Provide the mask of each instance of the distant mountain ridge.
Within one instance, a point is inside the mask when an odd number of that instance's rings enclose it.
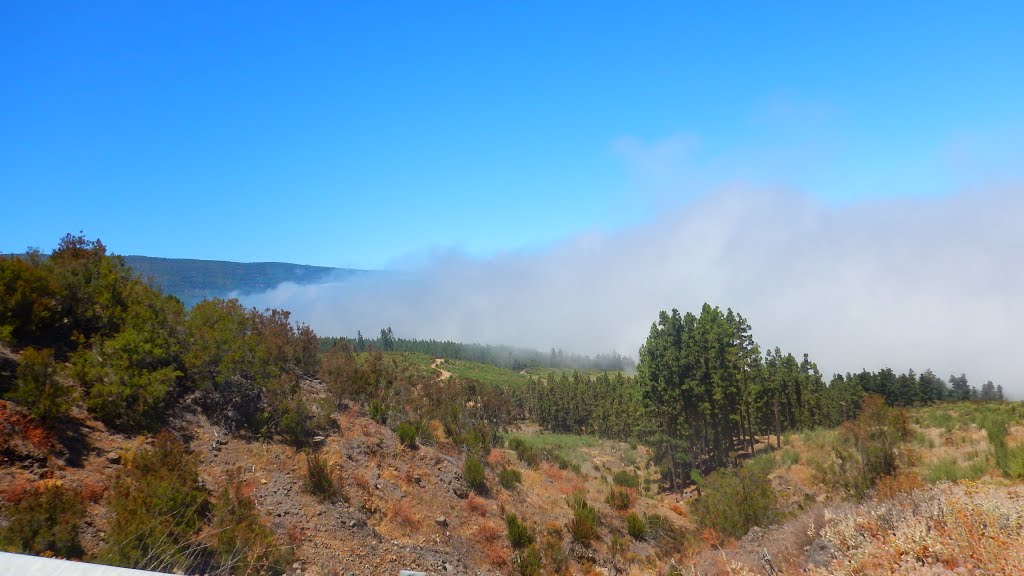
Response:
[[[293,282],[297,284],[311,284],[354,277],[372,272],[358,269],[337,268],[274,262],[258,262],[246,263],[223,261],[151,257],[134,255],[123,257],[126,264],[139,274],[151,279],[153,283],[164,291],[174,295],[189,307],[206,298],[225,297],[233,293],[250,294],[267,291],[284,282]]]

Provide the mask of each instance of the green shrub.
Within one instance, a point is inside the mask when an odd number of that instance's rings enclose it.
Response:
[[[529,445],[521,438],[514,436],[510,436],[505,444],[511,450],[515,451],[520,460],[532,468],[538,468],[541,458],[536,449]]]
[[[171,403],[178,395],[183,379],[183,319],[185,312],[183,305],[175,298],[161,295],[143,284],[132,284],[125,295],[129,304],[124,314],[124,324],[115,335],[95,342],[91,348],[81,350],[74,355],[75,376],[88,391],[87,405],[90,411],[109,426],[125,430],[153,430],[162,425]]]
[[[22,352],[20,362],[17,369],[17,385],[8,397],[26,407],[32,415],[47,425],[53,425],[66,416],[73,400],[73,389],[62,384],[57,374],[57,366],[53,357],[53,351],[49,349],[38,350],[33,348],[27,348]]]
[[[766,526],[777,518],[776,501],[775,494],[768,479],[769,467],[748,465],[735,469],[721,469],[713,472],[703,479],[700,486],[700,495],[691,509],[699,526],[714,529],[723,535],[739,539],[755,526]]]
[[[315,452],[311,451],[306,454],[307,473],[304,487],[306,491],[324,501],[330,501],[339,495],[339,481],[326,458]]]
[[[527,526],[513,513],[508,513],[505,518],[509,543],[513,550],[521,550],[531,545],[535,541]]]
[[[200,481],[195,460],[180,441],[168,432],[157,435],[152,447],[141,447],[128,458],[127,465],[114,480],[108,495],[108,509],[112,515],[106,536],[106,544],[99,556],[100,562],[119,566],[165,572],[191,570],[198,560],[199,552],[203,547],[195,538],[207,514],[207,494]]]
[[[888,407],[880,396],[870,395],[864,398],[861,412],[856,420],[843,423],[833,445],[834,467],[826,472],[825,479],[827,483],[841,487],[854,496],[863,496],[880,477],[896,474],[902,442],[911,434],[904,412]]]
[[[30,490],[19,502],[7,506],[3,511],[8,523],[0,528],[0,548],[14,552],[38,555],[46,553],[65,558],[79,558],[84,553],[79,539],[79,529],[85,514],[85,503],[80,493],[76,490],[66,488],[54,483]]]
[[[646,540],[648,528],[646,520],[642,517],[635,513],[630,513],[626,518],[627,532],[634,540],[641,541]]]
[[[621,470],[614,473],[612,480],[615,485],[622,487],[635,489],[639,488],[639,478],[636,474],[626,470]]]
[[[486,475],[484,467],[482,463],[479,459],[471,457],[467,457],[464,464],[463,475],[468,487],[479,494],[483,495],[487,494],[488,490],[486,482]]]
[[[376,421],[381,424],[386,424],[388,416],[388,407],[383,401],[375,399],[370,402],[368,410],[369,416],[372,420]]]
[[[397,428],[396,432],[398,436],[400,443],[404,446],[411,449],[416,447],[417,443],[418,427],[408,420],[407,420],[400,423]]]
[[[795,450],[791,448],[786,448],[780,453],[780,458],[782,465],[787,466],[792,466],[798,464],[800,460],[800,454]]]
[[[967,479],[976,480],[985,475],[989,468],[988,462],[984,458],[964,465],[959,464],[955,457],[945,457],[925,466],[925,479],[929,482],[947,481],[954,482]]]
[[[579,492],[567,497],[567,503],[573,514],[568,526],[571,537],[576,542],[584,546],[589,546],[596,537],[599,523],[599,518],[596,510],[588,504],[583,493]]]
[[[536,547],[531,545],[515,556],[514,563],[518,573],[521,576],[539,576],[541,573],[541,557]]]
[[[632,495],[627,489],[612,487],[609,492],[606,498],[606,503],[614,509],[622,511],[629,509],[632,504]]]
[[[561,470],[570,471],[578,475],[582,475],[582,470],[580,464],[556,452],[557,453],[549,453],[545,454],[545,458],[555,463]]]
[[[315,432],[312,426],[313,422],[313,416],[305,400],[300,395],[296,394],[283,403],[283,412],[277,421],[277,431],[286,443],[296,448],[303,448],[308,447]]]
[[[254,574],[283,574],[292,563],[292,547],[282,546],[276,541],[275,534],[262,520],[252,498],[244,493],[240,472],[236,470],[229,473],[227,480],[213,501],[212,524],[214,535],[213,550],[217,564],[226,572],[237,575]]]
[[[1024,445],[1008,446],[1004,453],[1002,462],[1000,464],[1001,469],[1008,478],[1015,479],[1020,479],[1024,478]]]
[[[504,468],[499,473],[499,482],[503,488],[510,491],[516,488],[522,481],[522,475],[518,470],[511,468]]]
[[[569,567],[569,557],[563,544],[562,531],[558,526],[550,526],[546,531],[541,542],[542,554],[550,574],[562,574],[566,573]]]

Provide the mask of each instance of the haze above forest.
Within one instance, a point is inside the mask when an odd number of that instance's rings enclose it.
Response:
[[[836,206],[785,191],[730,187],[666,212],[651,223],[611,233],[580,235],[545,250],[506,253],[490,258],[473,258],[457,252],[438,252],[405,274],[302,286],[288,283],[245,300],[251,305],[287,308],[323,335],[354,335],[357,329],[369,334],[388,324],[402,337],[452,339],[597,353],[612,350],[635,356],[660,308],[696,309],[705,301],[733,308],[748,317],[762,346],[809,353],[826,374],[883,366],[933,370],[944,377],[965,371],[975,385],[991,379],[1017,398],[1024,391],[1011,347],[1024,308],[1018,296],[1024,277],[1017,256],[1024,251],[1024,233],[1015,216],[1024,208],[1019,190],[1004,188],[940,198],[874,200]]]

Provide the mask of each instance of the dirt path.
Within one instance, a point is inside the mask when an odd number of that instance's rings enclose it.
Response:
[[[433,363],[431,367],[436,370],[440,373],[439,380],[443,381],[449,379],[452,375],[452,373],[443,369],[438,366],[445,360],[442,358],[436,358]]]

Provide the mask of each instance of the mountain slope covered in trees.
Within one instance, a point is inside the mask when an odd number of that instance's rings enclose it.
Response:
[[[178,297],[189,307],[206,298],[226,297],[232,293],[249,294],[267,291],[285,282],[300,284],[312,284],[329,280],[341,280],[368,273],[364,270],[301,265],[288,263],[266,262],[246,263],[223,261],[135,256],[124,256],[125,263],[137,273],[151,280],[165,292]]]

